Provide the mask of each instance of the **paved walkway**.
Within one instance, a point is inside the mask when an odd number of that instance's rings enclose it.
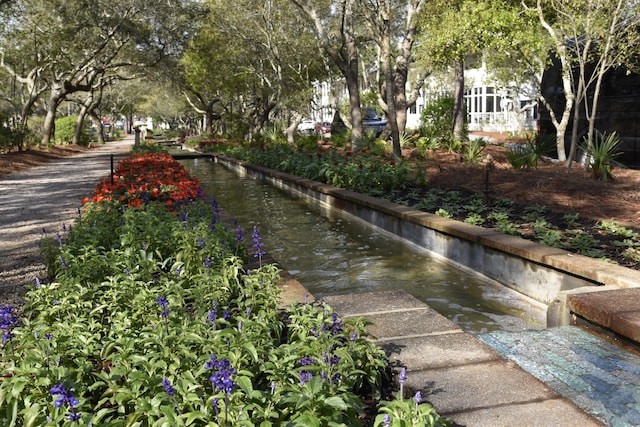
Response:
[[[33,283],[36,277],[42,278],[46,276],[46,271],[41,262],[39,244],[44,229],[47,235],[52,237],[66,226],[70,225],[76,217],[83,198],[91,195],[97,183],[110,173],[112,154],[116,162],[130,151],[134,141],[132,136],[120,141],[111,142],[74,156],[53,161],[47,164],[0,177],[0,305],[16,304],[16,296],[22,292],[24,283]]]
[[[419,390],[425,400],[433,404],[439,413],[460,425],[483,427],[540,427],[563,426],[587,427],[603,425],[600,421],[588,414],[558,392],[494,350],[474,336],[464,332],[456,325],[420,301],[402,291],[332,296],[321,299],[343,317],[364,317],[374,323],[368,331],[377,338],[377,343],[385,350],[396,370],[403,366],[407,368],[407,378],[405,386],[408,398]]]

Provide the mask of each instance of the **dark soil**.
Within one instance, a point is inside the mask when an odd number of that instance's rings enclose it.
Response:
[[[597,258],[603,258],[629,268],[640,269],[640,174],[640,170],[618,168],[613,170],[613,179],[606,182],[595,179],[590,171],[585,171],[582,165],[574,163],[569,170],[564,163],[547,159],[540,162],[536,168],[521,170],[514,169],[506,158],[509,149],[504,143],[520,143],[524,141],[493,134],[486,134],[494,142],[485,147],[483,157],[491,155],[493,166],[487,173],[486,162],[475,164],[463,162],[460,154],[443,151],[429,151],[426,167],[428,184],[427,188],[407,190],[395,195],[395,200],[408,205],[415,206],[436,188],[460,193],[459,202],[453,204],[448,201],[450,194],[441,196],[436,209],[423,209],[432,212],[444,207],[455,219],[463,221],[469,216],[469,212],[463,209],[472,200],[488,201],[487,209],[479,215],[485,220],[481,225],[485,227],[499,227],[496,220],[489,218],[490,212],[501,211],[508,212],[508,221],[518,228],[513,234],[540,242],[545,231],[556,230],[562,233],[562,240],[552,245]],[[617,233],[603,229],[603,222],[616,228]],[[632,243],[628,238],[630,232],[636,232]],[[547,233],[547,239],[553,240],[554,234]],[[538,220],[547,221],[543,227]]]

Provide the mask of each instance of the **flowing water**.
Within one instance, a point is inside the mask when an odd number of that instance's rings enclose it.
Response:
[[[181,161],[189,172],[200,179],[207,197],[215,199],[223,210],[238,220],[245,232],[245,239],[250,239],[253,226],[257,227],[266,250],[316,298],[331,295],[402,289],[424,302],[459,325],[468,332],[478,333],[496,330],[518,331],[528,329],[543,329],[545,325],[545,307],[505,287],[483,280],[478,276],[465,273],[431,257],[424,251],[356,220],[336,212],[327,212],[300,200],[294,199],[274,187],[253,178],[241,178],[217,164],[201,159]]]

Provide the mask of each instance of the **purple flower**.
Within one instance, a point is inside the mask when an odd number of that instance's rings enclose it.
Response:
[[[63,257],[61,256],[59,256],[59,259],[61,263],[62,269],[65,270],[67,269],[67,265]]]
[[[421,392],[419,391],[417,391],[414,397],[414,399],[416,402],[416,404],[420,404],[422,400]]]
[[[238,226],[236,229],[236,236],[235,240],[238,242],[242,242],[243,240],[243,231],[241,226]]]
[[[213,372],[209,379],[214,389],[218,391],[223,391],[226,393],[231,393],[237,385],[231,378],[231,376],[236,374],[236,370],[232,368],[229,360],[225,359],[219,359],[213,354],[205,365],[205,369],[211,369]]]
[[[337,334],[341,332],[343,328],[343,324],[338,317],[336,313],[332,313],[332,322],[331,331],[333,335]]]
[[[389,414],[385,414],[384,419],[383,417],[384,424],[385,422],[385,427],[390,427],[391,425],[391,420]]]
[[[163,377],[162,382],[162,384],[166,393],[170,396],[174,396],[176,392],[171,383],[166,377]]]
[[[203,248],[207,245],[206,244],[203,238],[201,236],[198,240],[198,243],[202,249]]]
[[[155,302],[158,304],[163,308],[161,315],[163,318],[167,318],[170,312],[171,311],[167,308],[169,304],[169,303],[165,296],[161,296],[157,298],[156,297]]]
[[[406,367],[403,367],[399,375],[400,390],[399,391],[400,399],[402,400],[404,396],[404,384],[406,380]]]
[[[306,382],[310,381],[313,377],[313,373],[309,371],[300,370],[300,386],[303,386]]]
[[[14,335],[13,335],[12,331],[15,326],[19,323],[19,320],[15,313],[15,306],[0,306],[0,330],[3,333],[2,338],[3,343],[12,339]]]
[[[259,258],[260,264],[261,266],[262,262],[262,256],[266,254],[263,249],[263,244],[262,242],[256,226],[254,226],[253,231],[252,239],[254,243],[253,247],[257,250],[256,251],[254,255],[254,257]]]
[[[302,357],[304,358],[299,359],[299,364],[302,366],[309,366],[317,363],[317,361],[313,358],[309,356]]]
[[[76,408],[80,401],[74,397],[73,391],[67,388],[62,381],[62,383],[55,385],[51,388],[49,392],[51,396],[57,397],[54,402],[54,406],[58,408],[62,407],[66,404],[68,406],[70,413],[67,419],[71,421],[76,421],[81,418],[81,414],[77,413]]]

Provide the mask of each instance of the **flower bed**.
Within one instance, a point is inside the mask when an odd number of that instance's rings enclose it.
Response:
[[[97,187],[92,198],[87,198],[82,202],[86,203],[91,200],[97,202],[116,200],[127,204],[131,207],[140,207],[145,201],[161,201],[170,206],[177,202],[183,202],[200,199],[202,195],[199,181],[194,177],[189,176],[185,169],[167,153],[140,153],[122,161],[118,165],[112,177],[105,177]]]
[[[363,423],[363,397],[378,398],[387,368],[385,354],[367,339],[363,319],[341,320],[329,307],[309,304],[292,305],[284,312],[277,309],[279,272],[274,265],[262,265],[263,244],[256,228],[250,239],[260,267],[250,271],[244,267],[250,256],[241,228],[220,223],[218,206],[201,200],[199,184],[170,158],[150,154],[135,156],[122,162],[116,171],[117,181],[103,180],[73,226],[43,242],[43,252],[53,280],[47,284],[38,284],[28,293],[22,314],[12,307],[1,307],[0,319],[3,341],[0,362],[3,374],[0,384],[0,425],[172,425],[344,425],[355,426]],[[400,425],[409,419],[415,425],[438,425],[441,421],[430,405],[403,399],[381,405],[375,425]]]

